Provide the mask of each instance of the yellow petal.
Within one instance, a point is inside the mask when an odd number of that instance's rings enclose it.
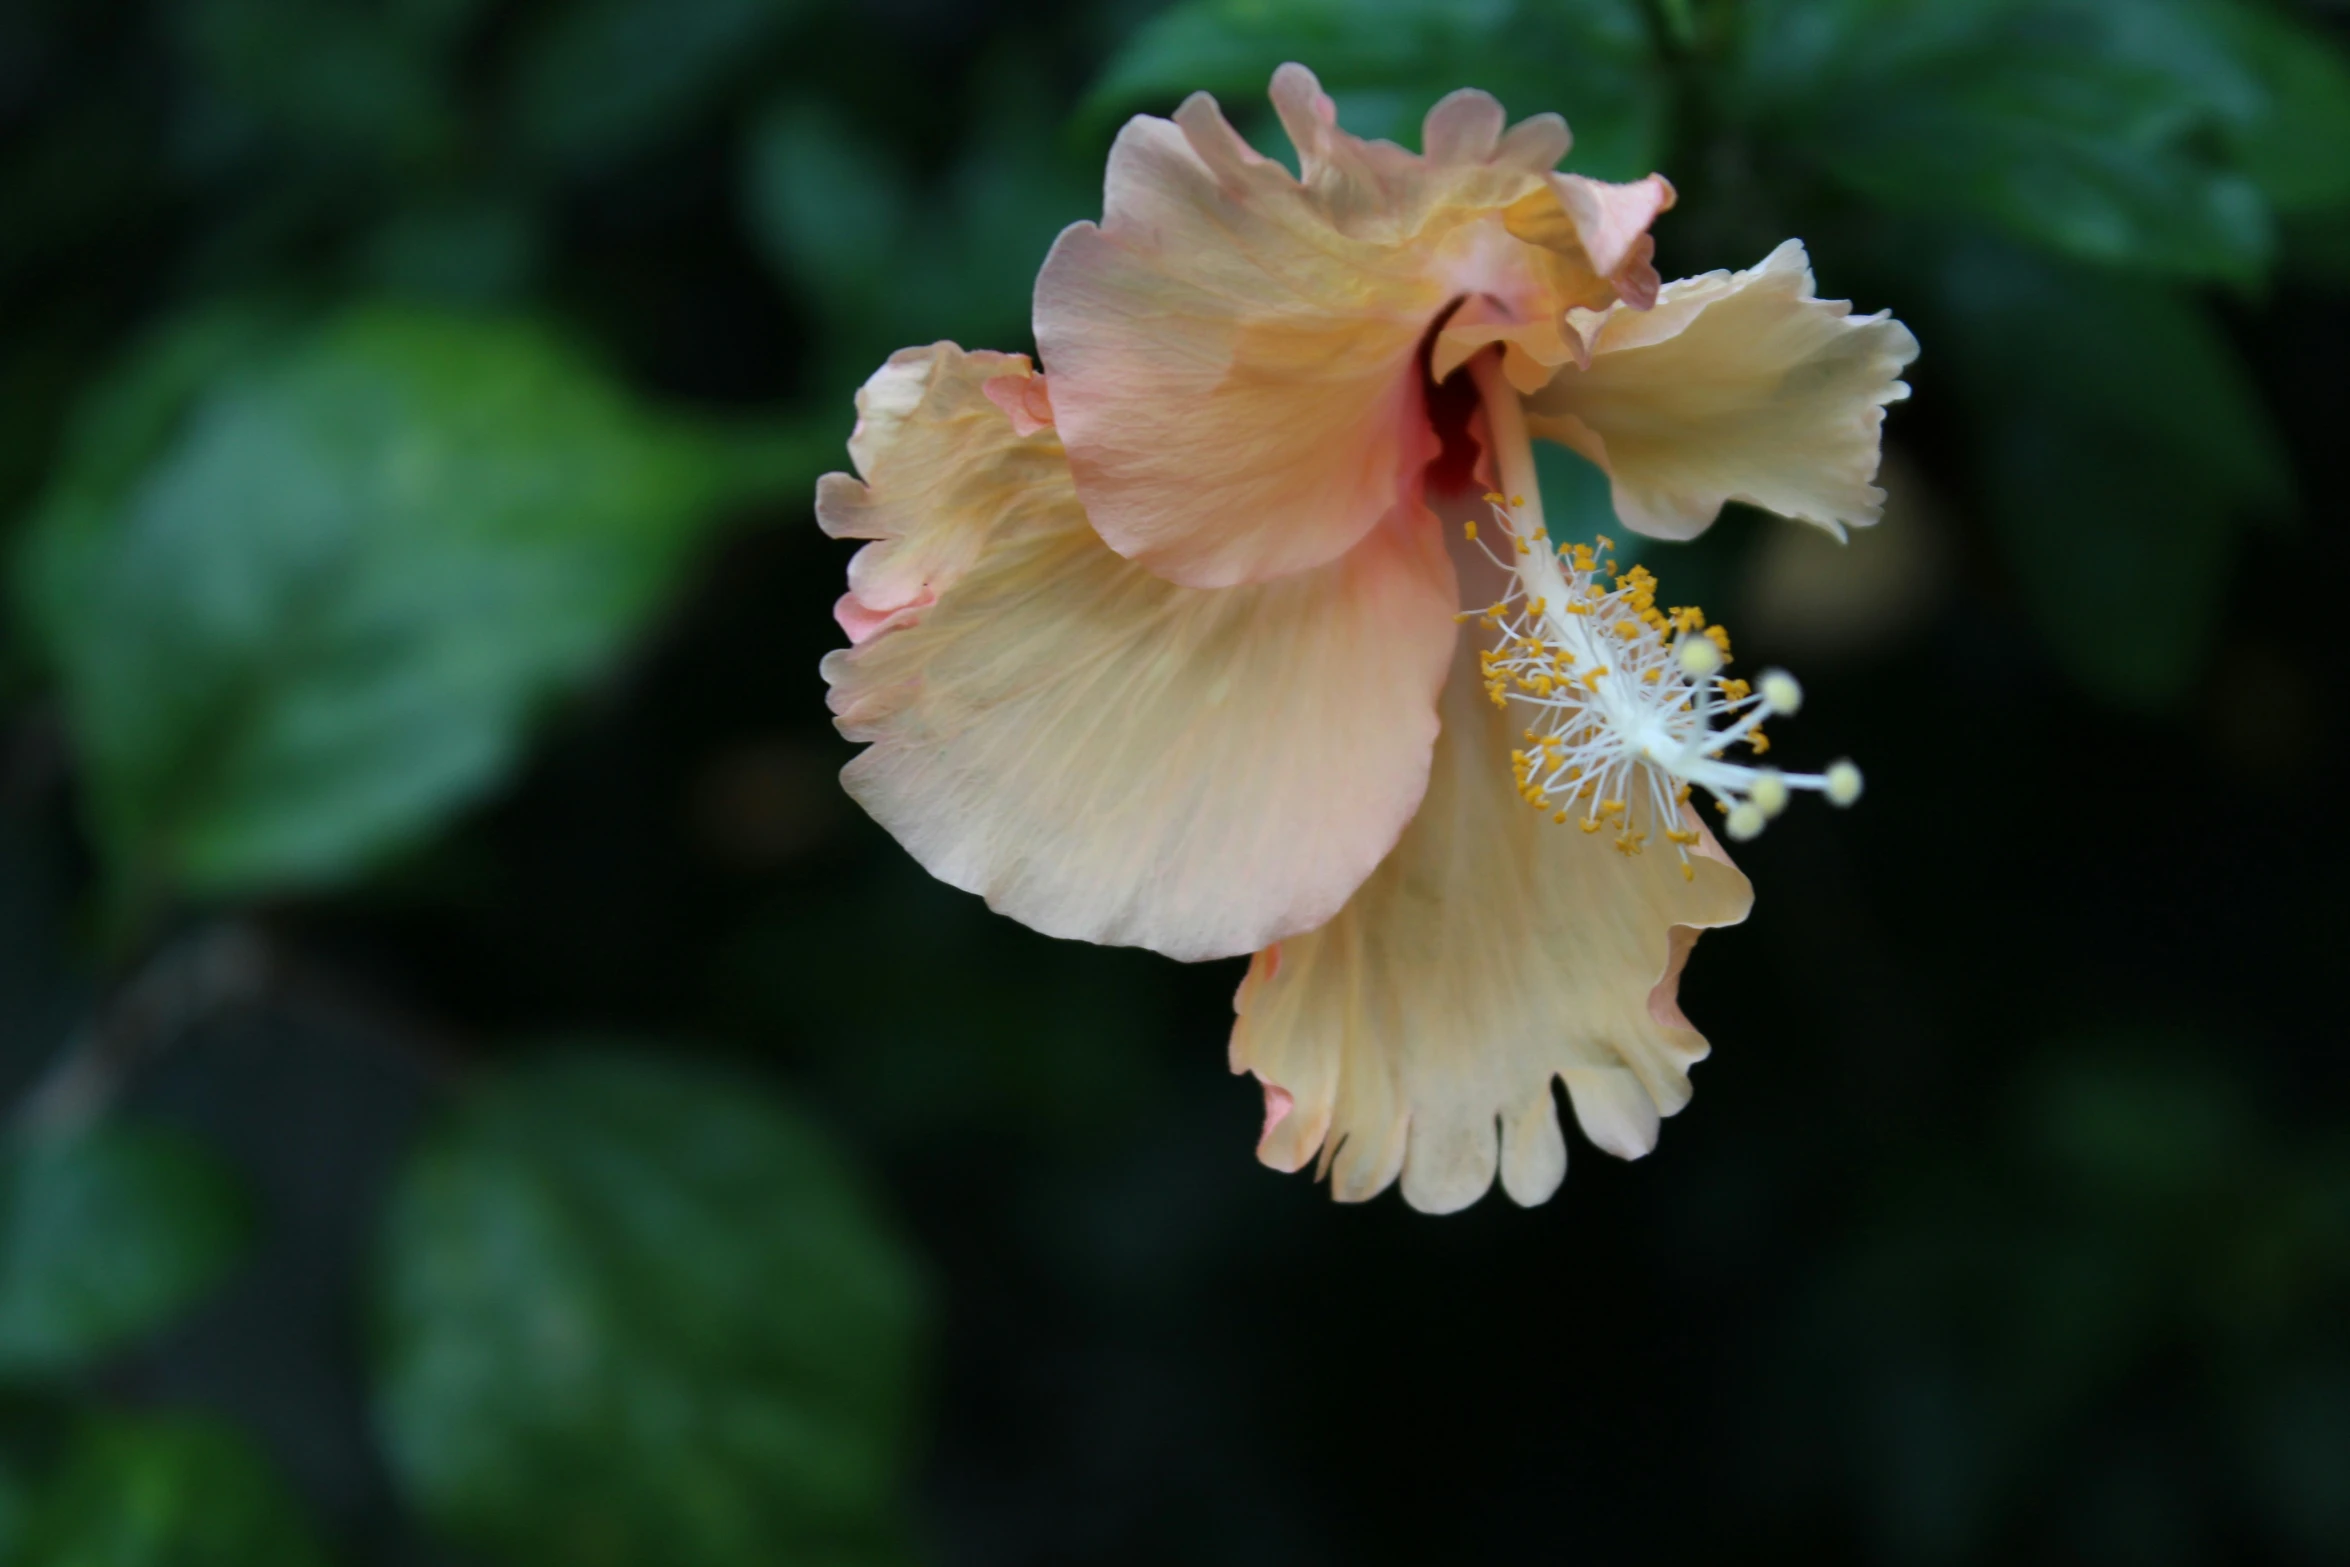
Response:
[[[1626,857],[1605,837],[1558,826],[1517,798],[1507,762],[1518,722],[1486,700],[1471,639],[1464,637],[1442,700],[1442,727],[1425,804],[1387,860],[1330,924],[1257,955],[1237,997],[1231,1062],[1290,1098],[1259,1146],[1262,1160],[1295,1171],[1318,1155],[1339,1200],[1365,1200],[1397,1178],[1414,1208],[1445,1213],[1474,1202],[1499,1174],[1510,1196],[1527,1205],[1547,1199],[1563,1175],[1567,1156],[1552,1106],[1552,1079],[1563,1080],[1586,1134],[1606,1151],[1632,1158],[1653,1147],[1658,1120],[1688,1100],[1687,1070],[1707,1049],[1674,1003],[1680,969],[1698,929],[1742,921],[1752,901],[1748,883],[1707,837],[1687,880],[1678,855],[1654,848]],[[1464,568],[1464,589],[1474,599],[1480,583]]]
[[[1429,111],[1422,155],[1345,134],[1309,71],[1285,65],[1274,79],[1273,100],[1300,154],[1302,179],[1249,148],[1206,95],[1193,95],[1171,121],[1139,116],[1123,129],[1111,154],[1102,224],[1075,224],[1058,240],[1038,280],[1035,321],[1057,421],[1092,523],[1112,548],[1176,581],[1203,587],[1265,580],[1335,560],[1399,504],[1416,500],[1420,473],[1437,448],[1425,411],[1419,349],[1429,327],[1452,300],[1487,292],[1506,301],[1516,318],[1555,317],[1566,305],[1552,298],[1556,255],[1509,233],[1502,212],[1542,183],[1568,141],[1556,117],[1538,117],[1504,133],[1501,108],[1482,93],[1457,93]]]
[[[1578,451],[1611,474],[1616,513],[1626,526],[1654,537],[1684,539],[1704,531],[1728,500],[1743,501],[1835,531],[1875,522],[1884,496],[1874,484],[1884,406],[1909,394],[1899,374],[1918,352],[1910,331],[1884,314],[1855,318],[1847,302],[1818,300],[1803,246],[1790,240],[1749,272],[1709,274],[1668,285],[1647,313],[1619,307],[1570,319],[1591,347],[1588,369],[1566,368],[1527,402],[1529,428]]]
[[[842,733],[871,744],[843,773],[848,791],[932,873],[1044,932],[1196,959],[1242,953],[1328,920],[1392,845],[1422,797],[1435,730],[1435,698],[1450,659],[1456,586],[1431,517],[1398,515],[1330,565],[1265,584],[1218,590],[1182,588],[1109,551],[1086,523],[1050,426],[1025,436],[986,390],[982,364],[1026,372],[942,346],[893,359],[872,402],[894,410],[885,435],[864,442],[857,479],[828,483],[828,523],[873,522],[891,553],[873,573],[904,595],[914,563],[945,563],[867,640],[829,656],[823,666]],[[923,364],[922,395],[908,402],[901,385]]]

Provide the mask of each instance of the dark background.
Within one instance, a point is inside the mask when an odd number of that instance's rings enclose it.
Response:
[[[2350,69],[2339,8],[2236,0],[1238,0],[1027,6],[909,0],[0,0],[0,1069],[15,1088],[0,1183],[0,1562],[730,1567],[734,1564],[2350,1561],[2350,1075],[2332,995],[2345,928],[2336,837],[2350,332]],[[1258,1096],[1222,1062],[1238,969],[1048,942],[930,881],[843,798],[817,670],[848,549],[817,534],[808,491],[842,456],[854,386],[894,347],[936,339],[1023,350],[1032,273],[1059,226],[1094,214],[1109,135],[1204,86],[1270,148],[1264,80],[1284,58],[1316,67],[1354,130],[1408,139],[1424,106],[1460,84],[1570,118],[1582,172],[1671,175],[1682,202],[1657,228],[1665,276],[1749,264],[1799,234],[1829,295],[1897,311],[1925,345],[1888,427],[1887,520],[1846,551],[1750,512],[1641,558],[1808,685],[1790,761],[1858,756],[1871,786],[1854,812],[1794,811],[1745,852],[1756,916],[1705,941],[1682,998],[1716,1049],[1655,1157],[1626,1166],[1581,1145],[1553,1203],[1427,1219],[1389,1195],[1358,1209],[1253,1163]],[[1597,527],[1588,470],[1549,473],[1561,526]]]

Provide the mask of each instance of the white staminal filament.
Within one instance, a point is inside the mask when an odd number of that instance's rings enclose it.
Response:
[[[1553,549],[1544,529],[1522,414],[1515,394],[1488,355],[1473,363],[1502,480],[1512,493],[1488,495],[1500,537],[1489,544],[1471,522],[1465,533],[1505,574],[1507,589],[1499,602],[1463,613],[1495,638],[1479,656],[1488,696],[1497,706],[1521,708],[1528,720],[1524,748],[1511,752],[1516,784],[1530,805],[1587,833],[1612,832],[1614,846],[1627,855],[1642,853],[1653,831],[1675,846],[1690,877],[1689,852],[1702,838],[1685,807],[1696,790],[1711,796],[1732,839],[1751,839],[1786,806],[1792,790],[1812,790],[1843,806],[1858,798],[1861,775],[1848,760],[1812,775],[1726,759],[1734,745],[1758,758],[1770,748],[1763,719],[1794,714],[1803,700],[1799,683],[1783,671],[1765,671],[1754,684],[1724,675],[1730,638],[1693,607],[1657,608],[1655,578],[1638,564],[1618,572],[1610,541]]]

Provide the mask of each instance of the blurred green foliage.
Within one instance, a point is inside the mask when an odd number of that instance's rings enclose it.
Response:
[[[1996,1135],[1949,1148],[1908,1177],[1915,1186],[1878,1193],[1854,1253],[1820,1279],[1805,1312],[1814,1357],[1796,1364],[1833,1391],[1832,1421],[1768,1460],[1798,1485],[1841,1479],[1882,1500],[1871,1525],[1884,1560],[1973,1561],[2019,1550],[2015,1520],[2049,1519],[2081,1559],[2212,1559],[2211,1514],[2236,1517],[2284,1559],[2334,1560],[2350,1549],[2350,1515],[2340,1487],[2350,1461],[2340,1310],[2350,1295],[2350,1137],[2282,1138],[2240,1079],[2191,1038],[2140,1034],[2060,1042],[2018,1084]],[[2147,1374],[2170,1387],[2168,1406],[2116,1441],[2092,1419],[2103,1402]],[[2158,1450],[2182,1439],[2207,1445],[2190,1494],[2165,1498]]]
[[[1783,1],[1745,8],[1752,51],[1735,81],[1740,107],[1851,190],[1890,209],[1975,221],[2065,256],[2122,270],[2250,282],[2264,274],[2272,251],[2271,192],[2259,176],[2274,167],[2293,185],[2280,106],[2253,43],[2251,14],[2233,5],[2157,0],[2130,6],[2023,0],[1967,0],[1958,4],[1873,0]],[[2350,91],[2337,66],[2333,89]]]
[[[448,1124],[422,1145],[391,1200],[376,1300],[379,1414],[387,1455],[425,1514],[494,1561],[569,1567],[661,1561],[693,1567],[780,1560],[848,1564],[902,1560],[892,1508],[907,1465],[919,1292],[902,1250],[818,1131],[741,1080],[610,1054],[556,1056],[476,1085]]]
[[[202,1147],[158,1130],[115,1124],[76,1132],[31,1128],[13,1134],[0,1152],[0,1380],[17,1384],[65,1378],[92,1366],[174,1317],[220,1282],[243,1248],[248,1222],[234,1182]]]
[[[223,1424],[180,1417],[132,1419],[106,1415],[89,1419],[75,1432],[54,1476],[21,1523],[21,1559],[48,1567],[324,1567],[329,1560],[303,1510],[250,1440]]]
[[[1109,126],[1137,107],[1161,112],[1192,90],[1215,92],[1231,111],[1259,122],[1262,94],[1274,68],[1291,59],[1311,65],[1340,100],[1343,123],[1358,133],[1414,144],[1421,118],[1437,99],[1463,85],[1482,86],[1518,114],[1569,109],[1575,141],[1567,166],[1601,179],[1635,180],[1667,161],[1668,76],[1655,45],[1650,15],[1634,0],[1343,0],[1207,0],[1171,6],[1152,19],[1113,57],[1086,100],[1092,123]]]
[[[2189,690],[2216,634],[2237,523],[2289,515],[2293,497],[2282,454],[2249,376],[2215,319],[2174,291],[2136,280],[2100,276],[1985,244],[1953,253],[1938,280],[1950,314],[1973,328],[1948,346],[1953,377],[1980,405],[1980,481],[1997,534],[2019,566],[2019,584],[2053,650],[2085,685],[2120,700],[2143,702]]]
[[[2350,1177],[2330,998],[2314,997],[2338,921],[2298,823],[2330,734],[2318,603],[2337,572],[2350,229],[2350,63],[2339,13],[2282,0],[1192,0],[1020,8],[929,0],[22,0],[0,11],[0,1064],[17,1088],[81,1072],[113,1111],[84,1134],[18,1126],[0,1164],[0,1565],[409,1562],[625,1567],[767,1563],[1667,1559],[2335,1562],[2350,1553]],[[1757,928],[1710,938],[1690,993],[1724,1053],[1653,1168],[1586,1159],[1553,1209],[1447,1221],[1339,1212],[1247,1165],[1253,1103],[1215,1059],[1232,977],[1042,942],[929,883],[840,805],[814,672],[842,562],[805,517],[809,482],[840,462],[854,388],[891,349],[940,337],[1021,350],[1034,271],[1063,224],[1093,215],[1117,123],[1205,89],[1275,152],[1264,82],[1288,58],[1314,66],[1352,129],[1409,141],[1426,106],[1464,84],[1573,124],[1572,169],[1679,186],[1658,238],[1668,275],[1753,263],[1790,233],[1808,239],[1827,294],[1897,311],[1923,339],[1885,534],[1933,574],[1892,639],[1808,676],[1816,720],[1872,769],[1865,810],[1757,844]],[[1695,547],[1641,546],[1679,594],[1737,603],[1766,525],[1737,515]],[[224,925],[264,932],[274,968],[260,995],[150,982]],[[1543,478],[1562,531],[1611,529],[1601,476],[1552,451]],[[727,1069],[661,1043],[544,1053],[545,1036],[712,1039]],[[297,1046],[240,1046],[251,1011]],[[2251,819],[2192,829],[2189,801]]]
[[[386,308],[354,313],[302,334],[280,353],[232,354],[183,410],[159,408],[194,357],[250,345],[250,331],[202,318],[128,371],[34,526],[24,574],[28,615],[57,671],[103,845],[118,875],[141,887],[226,897],[338,881],[412,842],[505,774],[542,706],[608,664],[664,594],[730,477],[726,452],[696,429],[664,425],[630,403],[579,353],[529,327]]]

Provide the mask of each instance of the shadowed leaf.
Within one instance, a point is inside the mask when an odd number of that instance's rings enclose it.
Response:
[[[414,1504],[452,1537],[511,1567],[742,1567],[776,1562],[877,1563],[901,1559],[895,1510],[906,1458],[918,1305],[912,1268],[850,1171],[812,1127],[748,1083],[711,1071],[609,1054],[561,1056],[482,1084],[416,1156],[393,1197],[375,1306],[379,1334],[378,1423],[394,1469]]]
[[[1186,0],[1148,22],[1111,61],[1090,95],[1086,112],[1096,123],[1133,108],[1163,112],[1191,90],[1213,91],[1236,120],[1254,120],[1274,68],[1293,59],[1314,69],[1341,106],[1341,122],[1355,132],[1416,146],[1419,118],[1437,99],[1464,85],[1491,91],[1515,118],[1546,111],[1564,114],[1577,140],[1566,166],[1597,177],[1628,180],[1650,173],[1663,158],[1665,94],[1640,6],[1623,0]]]
[[[90,1418],[78,1432],[59,1469],[37,1492],[26,1521],[26,1561],[44,1567],[324,1567],[329,1559],[288,1488],[246,1438],[231,1428],[197,1418]]]
[[[106,1124],[74,1135],[17,1133],[0,1153],[0,1378],[16,1381],[44,1380],[77,1373],[165,1323],[217,1284],[240,1252],[246,1233],[246,1215],[229,1175],[199,1149],[158,1131]]]
[[[118,431],[91,439],[36,521],[25,584],[32,620],[61,679],[104,850],[127,882],[223,896],[336,883],[410,843],[500,780],[543,706],[602,670],[655,608],[737,476],[706,434],[642,409],[569,344],[530,324],[380,308],[353,311],[279,352],[254,359],[199,354],[176,338],[125,379],[138,392],[102,408]],[[173,369],[188,362],[238,366],[203,379]]]

